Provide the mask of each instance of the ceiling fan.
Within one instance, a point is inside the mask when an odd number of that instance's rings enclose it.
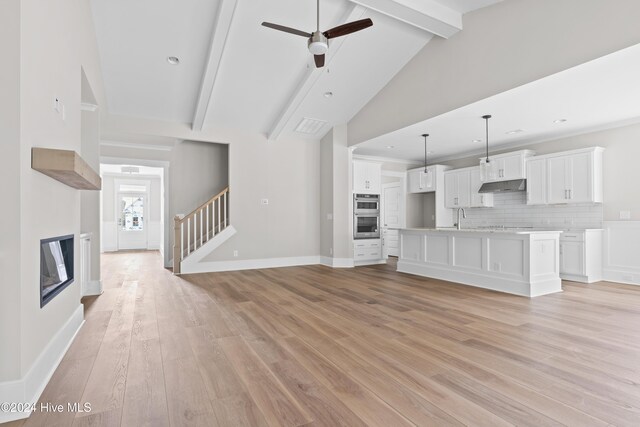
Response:
[[[266,27],[281,31],[308,38],[308,49],[314,56],[314,60],[317,68],[322,68],[325,63],[325,55],[328,50],[328,40],[350,34],[367,28],[373,25],[372,20],[368,18],[344,24],[323,32],[320,31],[320,0],[317,0],[317,28],[315,32],[310,33],[277,24],[266,22],[261,23]]]

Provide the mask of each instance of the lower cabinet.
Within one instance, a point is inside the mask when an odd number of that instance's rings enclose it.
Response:
[[[560,277],[565,280],[587,283],[592,283],[602,280],[602,258],[603,230],[597,229],[592,229],[588,230],[570,231],[565,232],[560,235]]]
[[[383,229],[383,239],[382,237],[383,245],[382,243],[383,251],[383,258],[385,259],[391,256],[399,257],[399,231],[396,229]]]
[[[354,240],[354,262],[365,261],[377,261],[382,259],[382,250],[381,239],[363,239],[359,240]]]

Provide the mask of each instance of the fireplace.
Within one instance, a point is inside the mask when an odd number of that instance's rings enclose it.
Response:
[[[42,307],[48,303],[74,281],[74,235],[68,235],[40,240],[40,306]]]

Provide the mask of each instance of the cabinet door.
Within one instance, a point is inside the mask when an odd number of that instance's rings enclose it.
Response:
[[[458,199],[458,180],[457,173],[445,173],[445,208],[453,208],[458,207],[457,203]]]
[[[459,207],[471,207],[471,189],[470,172],[471,171],[468,170],[457,173],[457,198],[458,196],[457,205]]]
[[[420,170],[412,170],[407,172],[408,192],[409,193],[419,193],[421,192],[420,185]]]
[[[580,153],[582,154],[572,155],[567,159],[570,165],[568,177],[569,179],[568,187],[569,193],[569,201],[572,203],[583,203],[593,201],[592,168],[592,153]]]
[[[560,242],[560,274],[584,275],[584,242]]]
[[[519,154],[517,155],[504,157],[500,159],[501,163],[500,168],[501,166],[500,179],[503,180],[507,180],[520,179],[525,178],[524,167],[524,157]]]
[[[547,160],[547,199],[549,204],[568,203],[568,188],[567,184],[568,166],[568,161],[566,157],[554,157]]]
[[[357,161],[353,161],[353,189],[354,193],[366,193],[368,189],[367,188],[367,180],[366,176],[367,172],[367,166],[365,162]]]
[[[371,194],[381,194],[381,164],[378,163],[368,162],[367,167],[367,192]]]
[[[493,206],[493,194],[482,194],[478,192],[482,184],[480,177],[480,168],[470,170],[470,207],[489,207]]]
[[[547,199],[546,195],[547,191],[546,180],[546,169],[547,159],[540,159],[538,160],[531,160],[527,161],[526,169],[527,181],[527,204],[533,205],[547,204]]]

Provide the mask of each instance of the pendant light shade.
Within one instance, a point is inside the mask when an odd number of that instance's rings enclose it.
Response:
[[[493,116],[489,115],[485,115],[481,117],[485,120],[486,140],[485,138],[486,148],[486,157],[481,164],[481,170],[480,168],[481,176],[481,181],[487,181],[495,179],[493,175],[493,170],[489,156],[489,119]]]

